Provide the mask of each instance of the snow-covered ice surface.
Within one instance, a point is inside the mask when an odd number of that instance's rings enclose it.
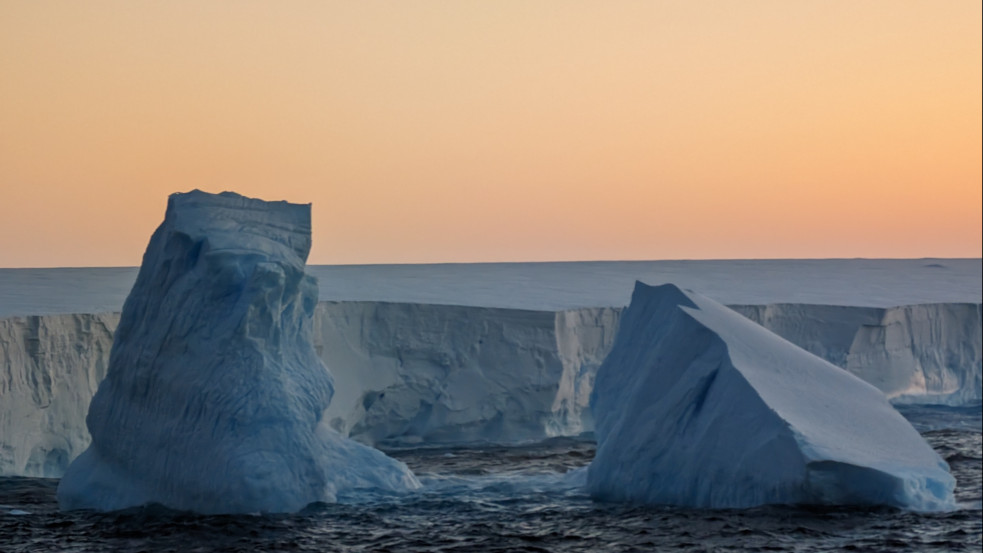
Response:
[[[726,304],[795,303],[885,307],[924,303],[962,302],[979,303],[983,300],[981,259],[931,259],[885,260],[845,259],[841,260],[737,260],[471,264],[453,265],[416,265],[315,267],[314,271],[325,286],[329,281],[339,283],[333,291],[321,297],[326,300],[366,300],[473,305],[543,310],[555,310],[589,307],[626,306],[629,301],[634,281],[673,282],[686,288],[697,290]]]
[[[627,306],[634,281],[673,282],[685,288],[697,290],[725,304],[794,303],[883,307],[929,303],[979,303],[983,300],[981,259],[827,259],[815,260],[610,261],[550,263],[507,263],[329,266],[308,266],[308,273],[318,278],[321,301],[380,301],[460,305],[558,311],[581,307]],[[46,269],[0,269],[0,316],[119,311],[136,276],[137,268],[54,268]]]
[[[598,448],[587,474],[587,485],[593,497],[606,500],[714,508],[740,508],[768,504],[875,504],[925,511],[954,509],[954,480],[943,460],[873,386],[809,353],[707,297],[669,285],[651,287],[638,282],[611,351],[598,371],[591,398]]]
[[[116,510],[155,502],[176,509],[208,513],[294,512],[313,502],[331,502],[357,488],[397,492],[416,488],[420,484],[405,465],[369,447],[340,436],[326,425],[322,416],[334,393],[332,377],[315,353],[312,340],[312,319],[317,302],[317,284],[304,270],[311,243],[310,206],[257,200],[230,193],[215,195],[197,191],[170,196],[165,219],[151,239],[135,284],[125,303],[109,359],[108,371],[90,405],[87,422],[93,442],[70,466],[58,486],[59,504],[65,509]]]

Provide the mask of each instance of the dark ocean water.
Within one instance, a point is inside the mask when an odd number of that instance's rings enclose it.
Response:
[[[525,446],[405,450],[389,452],[408,463],[426,485],[421,491],[403,496],[350,498],[351,504],[311,505],[302,513],[290,515],[201,516],[153,506],[106,514],[87,512],[60,513],[55,498],[57,479],[0,478],[0,548],[1,552],[54,551],[163,551],[186,552],[225,551],[373,551],[450,552],[482,551],[557,552],[602,551],[980,551],[983,544],[981,514],[983,491],[981,413],[979,406],[965,409],[909,408],[902,411],[949,463],[958,483],[956,494],[961,509],[951,513],[919,514],[884,508],[831,508],[775,506],[744,510],[705,510],[606,504],[591,501],[578,486],[583,467],[593,457],[594,447],[590,442],[560,439]]]

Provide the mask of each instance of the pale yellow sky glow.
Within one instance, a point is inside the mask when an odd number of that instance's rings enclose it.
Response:
[[[314,245],[310,262],[322,264],[629,259],[876,257],[980,257],[982,248],[981,3],[974,1],[656,1],[634,2],[520,1],[376,2],[0,1],[0,267],[137,265],[153,228],[161,221],[168,193],[196,188],[314,204]]]

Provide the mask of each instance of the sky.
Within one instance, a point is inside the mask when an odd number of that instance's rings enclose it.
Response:
[[[968,0],[764,1],[390,1],[99,1],[0,0],[0,267],[137,266],[154,228],[161,222],[169,193],[198,189],[312,204],[314,243],[309,263],[329,264],[658,259],[980,257],[982,248],[981,2]]]

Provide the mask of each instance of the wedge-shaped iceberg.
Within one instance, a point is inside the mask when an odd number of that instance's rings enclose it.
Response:
[[[310,206],[257,200],[230,193],[214,195],[196,191],[170,196],[164,221],[152,236],[134,287],[125,303],[112,348],[107,374],[91,403],[87,420],[93,443],[71,464],[59,485],[58,498],[62,509],[112,510],[150,503],[205,513],[290,512],[316,501],[331,502],[340,494],[364,488],[399,491],[420,485],[405,465],[373,449],[336,435],[322,419],[333,394],[333,379],[312,346],[312,317],[317,301],[317,282],[304,271],[311,243]]]
[[[598,443],[597,456],[588,469],[587,485],[593,498],[606,500],[716,508],[739,508],[765,504],[878,504],[923,511],[953,508],[954,480],[944,462],[876,388],[781,338],[713,300],[668,284],[657,288],[637,283],[612,350],[598,371],[591,400]]]

